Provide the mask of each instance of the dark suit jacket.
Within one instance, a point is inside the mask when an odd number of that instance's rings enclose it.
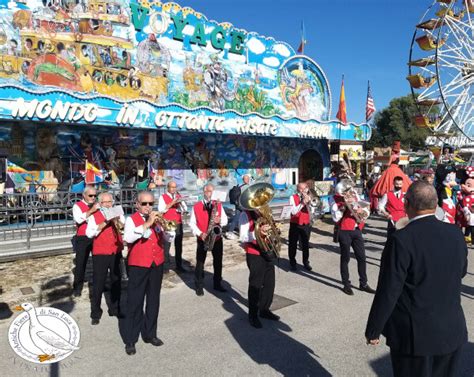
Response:
[[[367,323],[366,334],[367,339],[377,339],[381,333],[387,338],[387,344],[392,350],[402,354],[419,356],[440,355],[451,353],[467,341],[467,332],[464,314],[460,303],[461,281],[467,271],[467,247],[462,233],[457,226],[440,222],[433,215],[412,221],[405,228],[395,232],[387,243],[383,252],[377,289]]]

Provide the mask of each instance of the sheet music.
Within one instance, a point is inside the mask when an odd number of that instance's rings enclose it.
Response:
[[[103,214],[107,221],[111,220],[111,219],[119,217],[124,215],[124,211],[122,206],[120,204],[119,206],[115,206],[110,208],[101,208],[101,210]]]
[[[226,201],[227,196],[227,192],[225,191],[214,190],[212,194],[211,199],[213,201],[220,201],[221,203]]]
[[[280,215],[280,219],[278,220],[283,220],[288,219],[292,216],[291,215],[292,206],[284,206]]]

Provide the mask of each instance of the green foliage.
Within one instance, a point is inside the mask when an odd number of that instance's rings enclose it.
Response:
[[[267,116],[279,115],[281,112],[274,106],[272,102],[267,99],[266,93],[253,86],[251,87],[239,87],[234,100],[226,102],[226,109],[232,109],[244,114],[252,112],[256,112],[262,115]]]
[[[419,113],[411,95],[392,99],[389,105],[390,106],[376,113],[374,122],[375,126],[371,140],[367,144],[368,148],[392,146],[393,141],[400,140],[403,149],[411,150],[424,149],[426,137],[430,134],[429,130],[416,127],[413,121],[414,117]],[[435,113],[439,112],[439,108],[433,108],[430,113]]]

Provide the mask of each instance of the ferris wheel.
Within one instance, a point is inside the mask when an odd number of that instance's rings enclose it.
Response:
[[[429,129],[437,143],[455,139],[466,142],[474,141],[474,0],[435,0],[427,10],[416,27],[411,44],[408,66],[409,70],[408,79],[418,110],[418,114],[415,118],[414,122],[417,127]]]

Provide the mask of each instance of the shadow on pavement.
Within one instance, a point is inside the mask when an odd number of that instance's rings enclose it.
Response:
[[[287,334],[292,332],[291,327],[281,321],[275,322],[262,319],[263,329],[256,329],[250,326],[248,322],[248,314],[237,303],[246,303],[246,301],[239,292],[231,288],[226,294],[217,296],[222,300],[223,308],[233,315],[224,322],[231,334],[244,352],[256,363],[260,365],[267,365],[280,374],[287,376],[332,376],[317,360],[319,357],[312,349],[292,338]]]

